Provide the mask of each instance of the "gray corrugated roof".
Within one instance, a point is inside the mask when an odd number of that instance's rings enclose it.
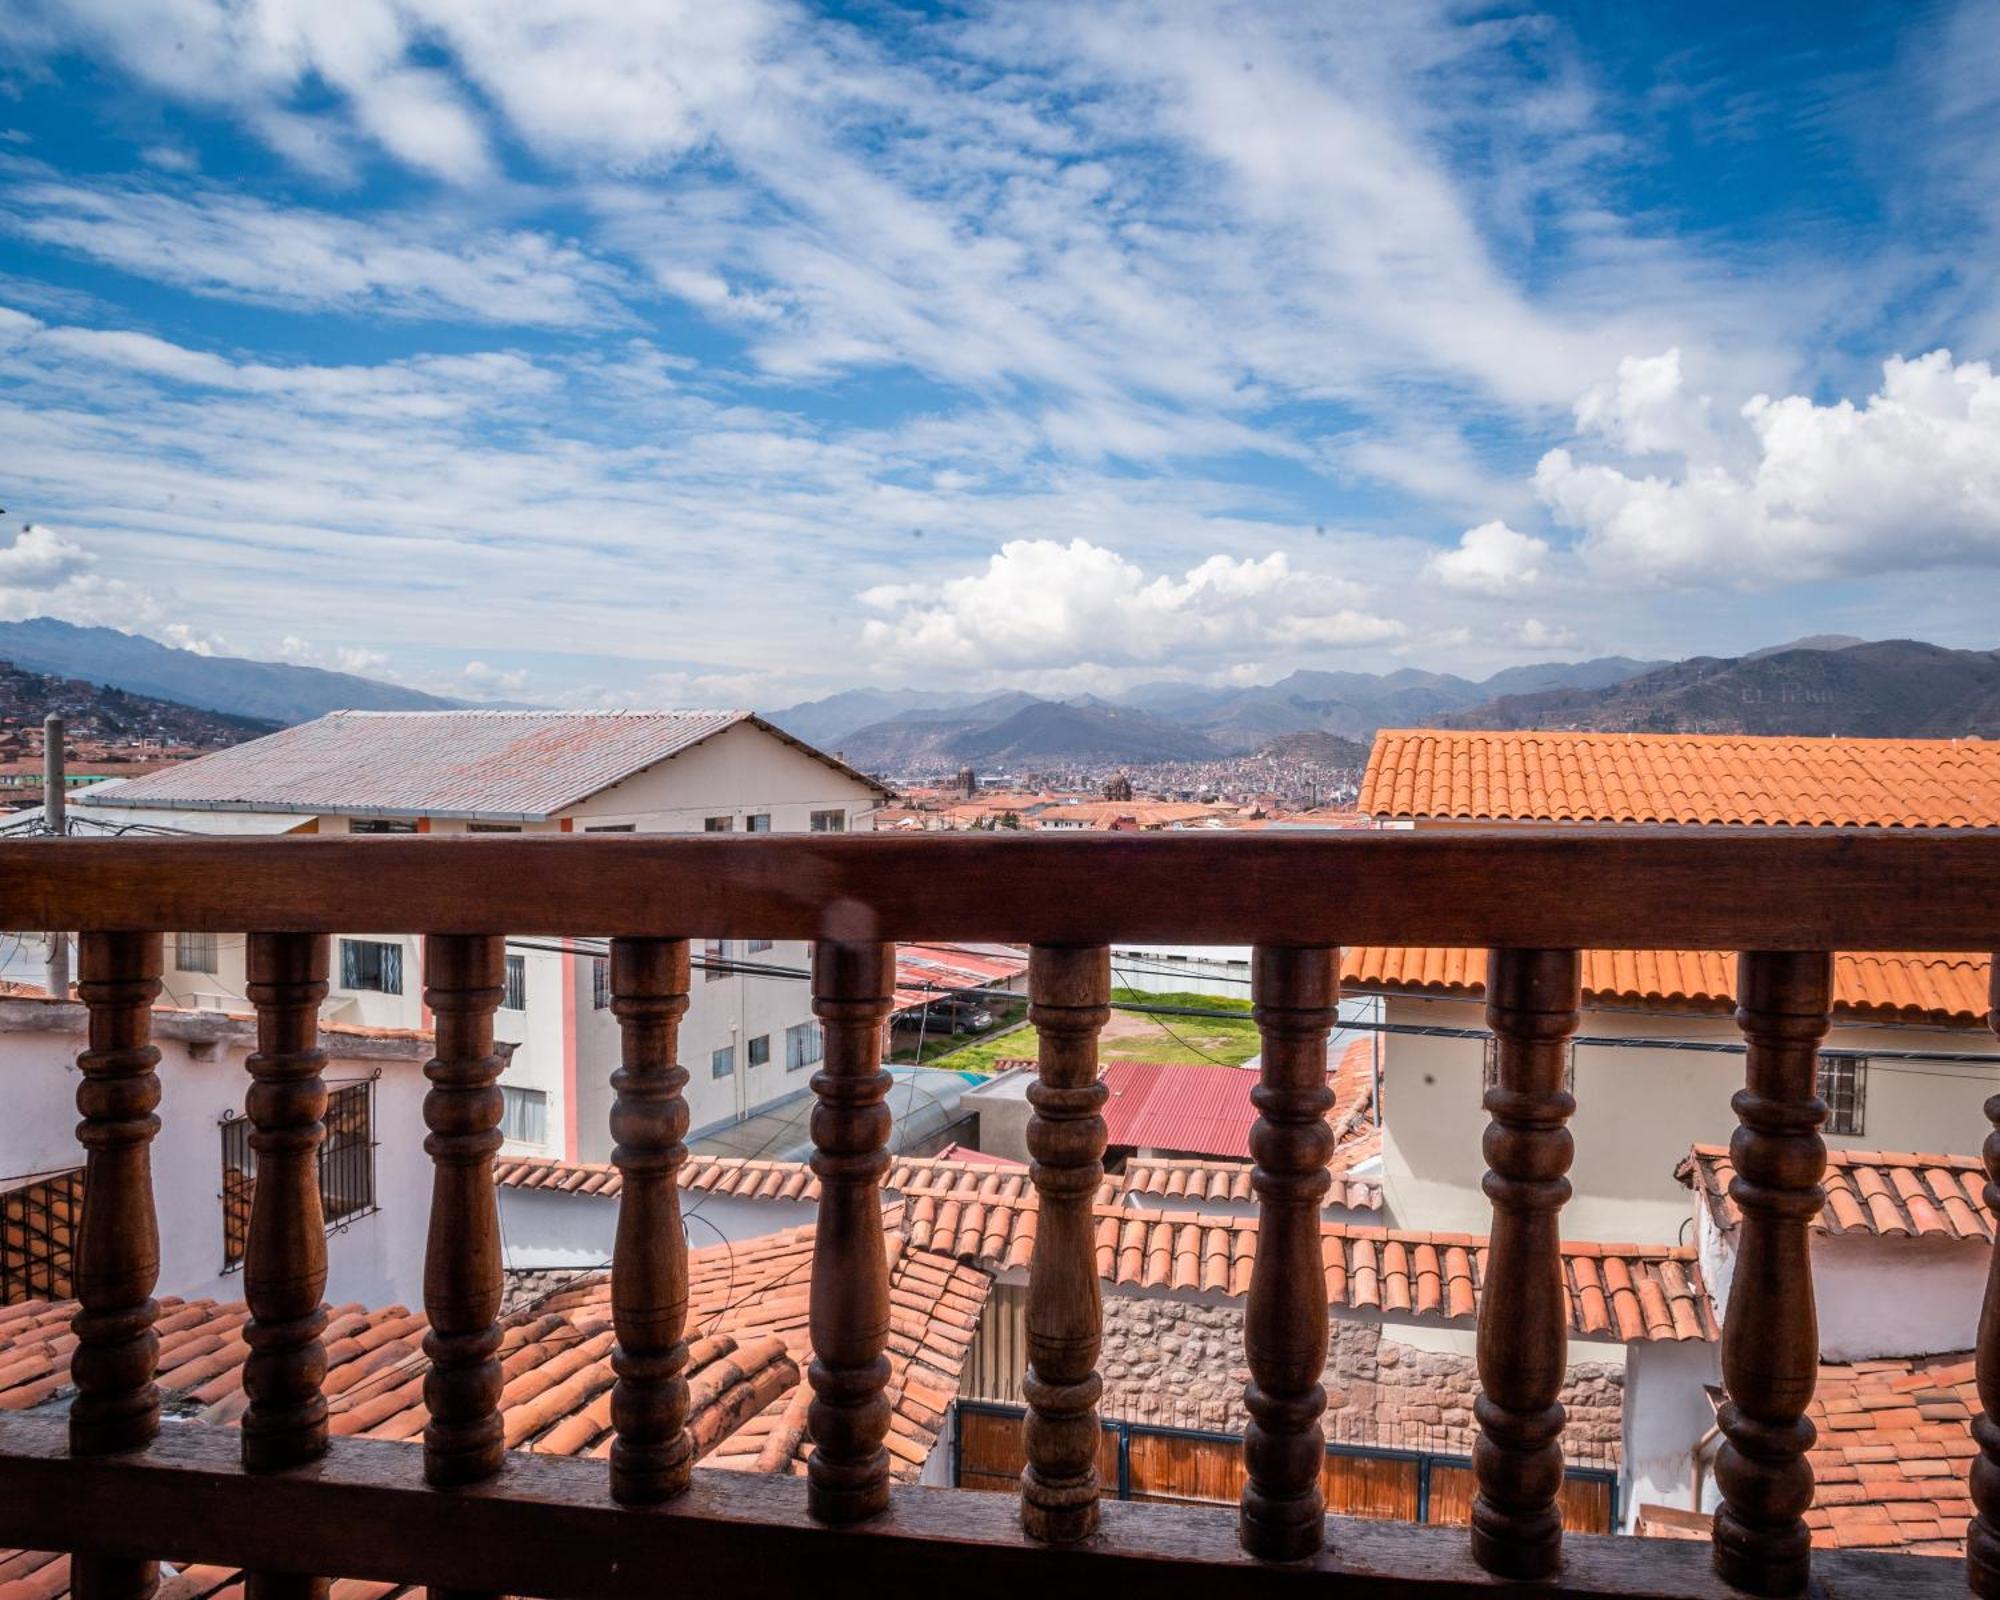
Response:
[[[740,722],[749,722],[879,791],[879,785],[744,711],[618,711],[558,712],[469,710],[434,712],[342,711],[118,785],[119,807],[287,811],[378,816],[454,816],[543,821],[647,767],[681,752]]]

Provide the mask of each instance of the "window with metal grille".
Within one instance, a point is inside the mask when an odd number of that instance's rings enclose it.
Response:
[[[32,1299],[64,1300],[72,1296],[73,1240],[82,1215],[84,1170],[78,1168],[36,1179],[0,1193],[0,1306]]]
[[[344,989],[399,994],[403,992],[402,963],[402,946],[394,943],[343,938],[340,942],[341,962],[340,986]]]
[[[318,1155],[318,1183],[323,1219],[329,1233],[377,1210],[372,1129],[373,1079],[330,1087],[324,1120],[325,1133]],[[257,1156],[250,1143],[251,1125],[247,1118],[232,1114],[222,1122],[222,1194],[224,1229],[224,1271],[241,1265],[246,1252],[256,1184]]]
[[[502,1085],[503,1104],[501,1130],[505,1140],[539,1146],[545,1145],[547,1141],[547,1091]]]
[[[215,974],[219,971],[218,936],[213,932],[183,932],[175,934],[174,951],[174,966],[181,971]]]
[[[1859,1057],[1822,1055],[1819,1062],[1817,1087],[1819,1096],[1827,1104],[1828,1114],[1824,1131],[1831,1134],[1860,1135],[1865,1131],[1865,1107],[1867,1060]]]
[[[525,1009],[525,956],[510,954],[505,957],[504,985],[501,1005],[502,1009],[518,1011]]]
[[[1482,1073],[1482,1093],[1498,1085],[1498,1040],[1490,1034],[1485,1038]],[[1564,1090],[1573,1094],[1575,1086],[1576,1046],[1573,1040],[1567,1044],[1565,1059]]]
[[[824,832],[846,832],[846,813],[840,810],[816,810],[810,813],[810,831],[815,833]]]
[[[609,962],[607,957],[594,957],[593,962],[592,994],[594,1009],[601,1010],[608,1009],[611,1003],[611,994]]]

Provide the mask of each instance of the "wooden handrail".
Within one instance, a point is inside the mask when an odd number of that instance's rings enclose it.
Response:
[[[1322,838],[1193,833],[1102,837],[663,835],[320,837],[266,839],[52,839],[0,842],[0,930],[351,932],[368,928],[461,934],[659,935],[664,921],[716,937],[868,940],[985,939],[1077,945],[1143,938],[1177,942],[1615,949],[1621,948],[1985,951],[2000,939],[2000,831],[1882,832],[1567,827],[1358,833]]]
[[[0,927],[79,927],[90,1042],[80,1062],[90,1196],[78,1242],[77,1396],[62,1449],[39,1419],[0,1418],[0,1535],[75,1549],[78,1594],[144,1600],[159,1558],[241,1561],[258,1597],[319,1595],[328,1575],[422,1581],[452,1593],[632,1593],[632,1562],[540,1583],[464,1533],[528,1484],[545,1488],[547,1536],[624,1544],[689,1531],[683,1564],[737,1540],[746,1584],[839,1589],[810,1552],[978,1550],[979,1573],[950,1575],[963,1594],[997,1592],[996,1575],[1069,1586],[1046,1562],[1074,1558],[1107,1583],[1164,1560],[1192,1563],[1188,1588],[1225,1593],[1331,1573],[1375,1595],[1474,1592],[1493,1579],[1554,1578],[1570,1593],[1794,1593],[1874,1569],[1809,1560],[1809,1404],[1817,1368],[1807,1230],[1820,1202],[1815,1053],[1829,1016],[1833,949],[1959,950],[2000,945],[2000,836],[1573,829],[1283,839],[1227,837],[1007,840],[606,838],[49,841],[0,843]],[[1580,949],[1741,948],[1738,1021],[1748,1041],[1732,1193],[1745,1215],[1723,1352],[1728,1401],[1711,1574],[1691,1577],[1684,1555],[1641,1558],[1651,1590],[1560,1530],[1563,1335],[1558,1222],[1569,1158],[1563,1042],[1576,1025]],[[1316,1220],[1328,1156],[1326,1061],[1341,942],[1485,945],[1498,1066],[1485,1145],[1494,1221],[1480,1327],[1473,1529],[1402,1546],[1323,1518],[1318,1482],[1327,1326]],[[1086,1223],[1104,1138],[1094,1044],[1109,1002],[1108,941],[1250,942],[1262,1056],[1253,1147],[1263,1240],[1245,1308],[1246,1481],[1229,1551],[1187,1535],[1183,1509],[1100,1507],[1093,1471],[1100,1311]],[[1032,942],[1031,1003],[1044,1033],[1030,1131],[1044,1230],[1031,1285],[1028,1470],[1003,1534],[984,1495],[912,1500],[892,1488],[887,1452],[889,1300],[879,1195],[891,1120],[878,1044],[893,998],[893,939],[923,936]],[[810,1294],[810,1453],[803,1492],[751,1482],[719,1490],[692,1473],[684,1373],[687,1266],[674,1189],[688,1119],[676,1035],[687,1001],[687,944],[661,928],[813,939],[812,1005],[827,1031],[811,1133],[821,1192]],[[491,1164],[501,1139],[494,1029],[505,941],[494,931],[612,935],[611,996],[623,1043],[612,1121],[625,1188],[612,1276],[617,1375],[610,1474],[525,1468],[502,1448],[497,1349],[501,1275]],[[325,933],[360,927],[420,932],[438,1046],[424,1111],[435,1172],[427,1256],[424,1484],[359,1441],[325,1440],[317,1303],[325,1266],[308,1177],[323,1098],[314,1014],[326,982]],[[164,931],[247,926],[260,1047],[250,1063],[252,1140],[263,1157],[248,1266],[251,1413],[220,1476],[203,1428],[158,1430],[150,1145],[159,1090],[148,1034]],[[1982,1325],[1970,1579],[1983,1600],[2000,1600],[2000,1309]],[[312,1538],[271,1544],[177,1498],[195,1484],[233,1504],[319,1504]],[[151,1513],[77,1522],[51,1495],[116,1504],[121,1484]],[[6,1493],[26,1482],[50,1533],[19,1534]],[[1429,1563],[1372,1573],[1343,1540]],[[430,1549],[427,1494],[457,1532]],[[406,1543],[374,1547],[384,1525],[410,1528]]]

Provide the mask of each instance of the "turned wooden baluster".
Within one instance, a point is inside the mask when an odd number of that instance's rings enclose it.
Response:
[[[1023,1525],[1030,1537],[1068,1543],[1088,1536],[1098,1526],[1098,1402],[1103,1384],[1096,1367],[1102,1336],[1101,1296],[1094,1254],[1093,1200],[1101,1179],[1106,1127],[1100,1113],[1108,1093],[1098,1078],[1096,1038],[1109,1016],[1110,968],[1107,947],[1036,946],[1029,953],[1030,1018],[1039,1033],[1038,1078],[1027,1092],[1032,1109],[1026,1137],[1039,1204],[1036,1246],[1030,1272],[1026,1318],[1028,1369],[1022,1381],[1028,1408],[1024,1426]]]
[[[1972,1432],[1980,1451],[1971,1463],[1970,1490],[1976,1511],[1967,1535],[1967,1570],[1970,1589],[1985,1600],[2000,1600],[2000,1237],[1996,1240],[1979,1321],[1976,1373],[1981,1412],[1972,1422]],[[1985,1100],[1984,1111],[1990,1125],[1983,1151],[1987,1180],[1983,1197],[1990,1215],[2000,1218],[2000,1093]],[[1995,952],[1991,963],[1988,1023],[1995,1035],[2000,1037],[2000,952]]]
[[[1823,1203],[1824,1145],[1818,1131],[1827,1111],[1817,1092],[1817,1048],[1828,1027],[1833,958],[1825,953],[1745,953],[1740,957],[1737,1020],[1747,1040],[1746,1086],[1732,1100],[1740,1121],[1731,1141],[1731,1197],[1743,1217],[1722,1342],[1722,1372],[1729,1397],[1717,1419],[1725,1435],[1715,1475],[1724,1500],[1714,1519],[1714,1560],[1717,1573],[1740,1589],[1771,1596],[1801,1592],[1808,1579],[1810,1538],[1802,1516],[1813,1500],[1813,1474],[1806,1456],[1816,1431],[1805,1413],[1815,1387],[1819,1355],[1808,1232]]]
[[[1483,1099],[1491,1120],[1483,1140],[1488,1169],[1482,1184],[1492,1204],[1492,1227],[1476,1337],[1481,1389],[1474,1406],[1479,1431],[1472,1454],[1478,1487],[1471,1514],[1471,1549],[1480,1566],[1497,1575],[1520,1579],[1552,1577],[1561,1565],[1563,1455],[1560,1438],[1566,1415],[1559,1398],[1566,1372],[1568,1305],[1560,1253],[1559,1210],[1570,1196],[1571,1135],[1565,1124],[1575,1105],[1565,1086],[1569,1040],[1578,1023],[1579,961],[1574,951],[1502,949],[1489,953],[1486,1018],[1495,1039],[1498,1078]]]
[[[431,1364],[423,1382],[428,1418],[423,1437],[426,1480],[437,1487],[467,1484],[496,1474],[503,1461],[497,1317],[502,1298],[502,1255],[492,1171],[493,1156],[501,1144],[500,1060],[494,1051],[493,1017],[503,993],[505,940],[497,935],[429,935],[424,946],[425,1002],[434,1014],[436,1055],[424,1069],[432,1086],[425,1097],[426,1149],[435,1163],[424,1277],[425,1310],[430,1326],[422,1346]]]
[[[142,1449],[158,1432],[160,1401],[154,1378],[158,1352],[156,1286],[159,1249],[149,1150],[159,1126],[158,1050],[150,1042],[151,1009],[162,971],[161,939],[152,933],[85,933],[80,936],[78,992],[88,1011],[87,1048],[79,1055],[78,1138],[87,1151],[82,1214],[74,1251],[75,1316],[71,1375],[76,1391],[69,1413],[69,1448],[81,1456]],[[73,1591],[82,1600],[142,1600],[157,1588],[157,1561],[119,1557],[77,1556],[71,1566]]]
[[[1328,1317],[1320,1224],[1333,1140],[1329,1125],[1328,1034],[1337,1021],[1339,953],[1330,947],[1259,947],[1252,952],[1252,996],[1261,1045],[1260,1080],[1250,1094],[1259,1114],[1251,1130],[1252,1185],[1259,1202],[1258,1243],[1244,1317],[1247,1365],[1245,1467],[1239,1519],[1240,1542],[1248,1553],[1269,1560],[1301,1560],[1317,1554],[1324,1543],[1324,1502],[1320,1479],[1325,1461],[1323,1376],[1328,1346]]]
[[[894,954],[891,944],[821,940],[813,952],[813,1011],[825,1026],[824,1062],[811,1083],[818,1100],[811,1117],[812,1167],[821,1184],[809,1302],[811,1403],[807,1421],[815,1449],[808,1463],[808,1509],[815,1518],[835,1525],[856,1522],[887,1509],[890,1465],[884,1445],[889,1423],[887,1342],[889,1305],[886,1247],[880,1207],[880,1179],[886,1169],[890,1111],[884,1099],[892,1079],[881,1067],[882,1030],[892,1002]]]
[[[611,1493],[621,1504],[657,1504],[689,1487],[694,1447],[687,1431],[690,1400],[684,1373],[689,1354],[684,1332],[688,1298],[688,1264],[675,1175],[685,1161],[689,1112],[683,1093],[689,1075],[677,1060],[678,1029],[689,1003],[689,949],[684,939],[615,938],[610,953],[611,1008],[621,1028],[622,1063],[612,1076],[615,1097],[610,1116],[612,1159],[622,1178],[612,1277],[612,1315],[617,1340],[611,1359],[616,1378],[610,1407],[615,1436],[610,1455]]]
[[[321,1336],[325,1327],[326,1244],[318,1175],[326,1098],[323,1051],[318,1047],[318,1008],[328,990],[328,940],[311,934],[252,934],[247,941],[247,994],[257,1013],[258,1047],[245,1063],[252,1080],[245,1100],[257,1170],[245,1259],[245,1298],[251,1314],[243,1333],[249,1348],[242,1375],[248,1406],[241,1421],[243,1462],[248,1471],[278,1470],[311,1462],[325,1453],[327,1439],[326,1354]],[[251,1600],[315,1600],[329,1591],[326,1578],[253,1572],[245,1578]]]

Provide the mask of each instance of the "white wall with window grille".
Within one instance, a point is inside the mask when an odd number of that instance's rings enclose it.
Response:
[[[504,984],[501,1005],[505,1010],[521,1011],[526,1009],[526,961],[524,955],[509,954],[505,957]]]
[[[174,937],[174,966],[181,971],[215,975],[219,970],[219,955],[218,934],[211,932],[177,933]]]
[[[401,943],[343,938],[339,942],[338,986],[344,989],[399,995],[403,993],[403,948]]]
[[[329,1085],[323,1121],[324,1133],[318,1154],[318,1186],[323,1220],[330,1231],[376,1211],[374,1112],[374,1078],[346,1084]],[[221,1123],[222,1159],[222,1235],[224,1270],[240,1266],[247,1248],[249,1222],[257,1178],[257,1154],[251,1143],[252,1126],[246,1117],[230,1116]]]
[[[1825,1054],[1820,1057],[1818,1076],[1818,1093],[1829,1109],[1824,1133],[1859,1136],[1865,1132],[1865,1122],[1868,1063],[1866,1059],[1854,1056]]]

